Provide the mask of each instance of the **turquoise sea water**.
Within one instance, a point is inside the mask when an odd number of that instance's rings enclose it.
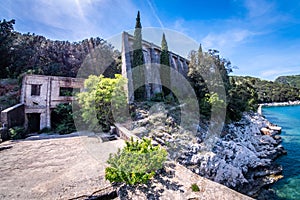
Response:
[[[282,146],[287,150],[288,154],[277,159],[276,162],[282,165],[284,170],[283,172],[284,178],[279,181],[271,187],[276,191],[277,196],[281,199],[286,200],[300,200],[300,106],[282,106],[278,107],[263,107],[263,114],[269,121],[282,127],[282,131],[281,135],[283,140]]]

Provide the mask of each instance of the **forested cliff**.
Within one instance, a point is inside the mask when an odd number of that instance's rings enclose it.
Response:
[[[275,82],[284,84],[294,87],[300,88],[300,75],[294,75],[290,76],[280,76],[275,79]]]
[[[300,100],[300,87],[292,84],[286,84],[279,81],[278,82],[279,77],[274,82],[272,81],[263,80],[258,78],[247,76],[246,77],[240,76],[232,76],[231,79],[232,84],[241,92],[245,91],[244,92],[250,95],[251,93],[256,95],[257,103],[283,102]]]

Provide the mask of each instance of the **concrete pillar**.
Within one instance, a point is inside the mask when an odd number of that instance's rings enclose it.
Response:
[[[47,127],[47,112],[42,112],[40,115],[40,130],[42,130],[42,129]]]
[[[127,92],[127,98],[128,102],[133,102],[134,100],[133,80],[132,77],[132,68],[131,64],[130,51],[128,39],[128,33],[124,32],[122,34],[122,73],[123,77],[127,78],[128,83],[125,87],[125,89]]]

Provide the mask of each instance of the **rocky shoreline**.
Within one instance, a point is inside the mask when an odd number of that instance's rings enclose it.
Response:
[[[257,113],[245,113],[240,121],[225,125],[220,136],[215,138],[215,142],[212,149],[208,150],[206,145],[208,136],[208,122],[203,121],[199,124],[196,132],[188,131],[181,128],[176,122],[176,115],[169,114],[167,106],[163,109],[159,108],[154,109],[149,105],[147,109],[145,106],[136,110],[137,118],[131,126],[131,131],[139,137],[145,136],[168,148],[170,158],[185,166],[193,172],[201,176],[222,184],[237,191],[252,197],[260,199],[268,199],[270,192],[266,192],[266,188],[277,181],[282,178],[282,167],[274,163],[277,157],[287,153],[281,144],[280,131],[269,129],[270,125],[274,126],[263,117]],[[260,129],[270,130],[267,134]]]
[[[281,102],[266,103],[263,103],[259,105],[266,106],[289,106],[296,105],[300,105],[300,101],[298,100],[299,101],[295,101]]]
[[[258,114],[262,115],[262,107],[264,106],[268,107],[279,106],[293,106],[300,105],[300,101],[298,100],[299,101],[295,101],[281,102],[266,103],[262,103],[258,105]]]
[[[238,122],[227,125],[224,129],[224,135],[218,138],[217,142],[212,151],[208,152],[201,151],[201,144],[191,144],[191,148],[181,156],[180,162],[197,174],[222,184],[237,191],[252,197],[262,199],[266,199],[261,194],[266,194],[263,190],[283,177],[282,174],[282,167],[273,163],[280,156],[287,153],[286,152],[281,144],[281,137],[277,135],[280,132],[265,135],[261,131],[262,128],[267,128],[269,126],[269,122],[261,116],[255,113],[248,114],[244,114],[243,118]]]

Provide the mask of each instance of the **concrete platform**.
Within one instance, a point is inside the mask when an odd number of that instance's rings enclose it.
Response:
[[[67,199],[76,198],[82,196],[89,196],[95,192],[110,187],[110,183],[104,179],[105,166],[107,166],[106,161],[111,153],[117,152],[118,148],[124,145],[124,140],[118,140],[102,143],[98,137],[90,134],[86,136],[81,135],[76,137],[72,136],[56,137],[54,136],[37,138],[37,137],[25,140],[8,141],[0,144],[0,199]]]

